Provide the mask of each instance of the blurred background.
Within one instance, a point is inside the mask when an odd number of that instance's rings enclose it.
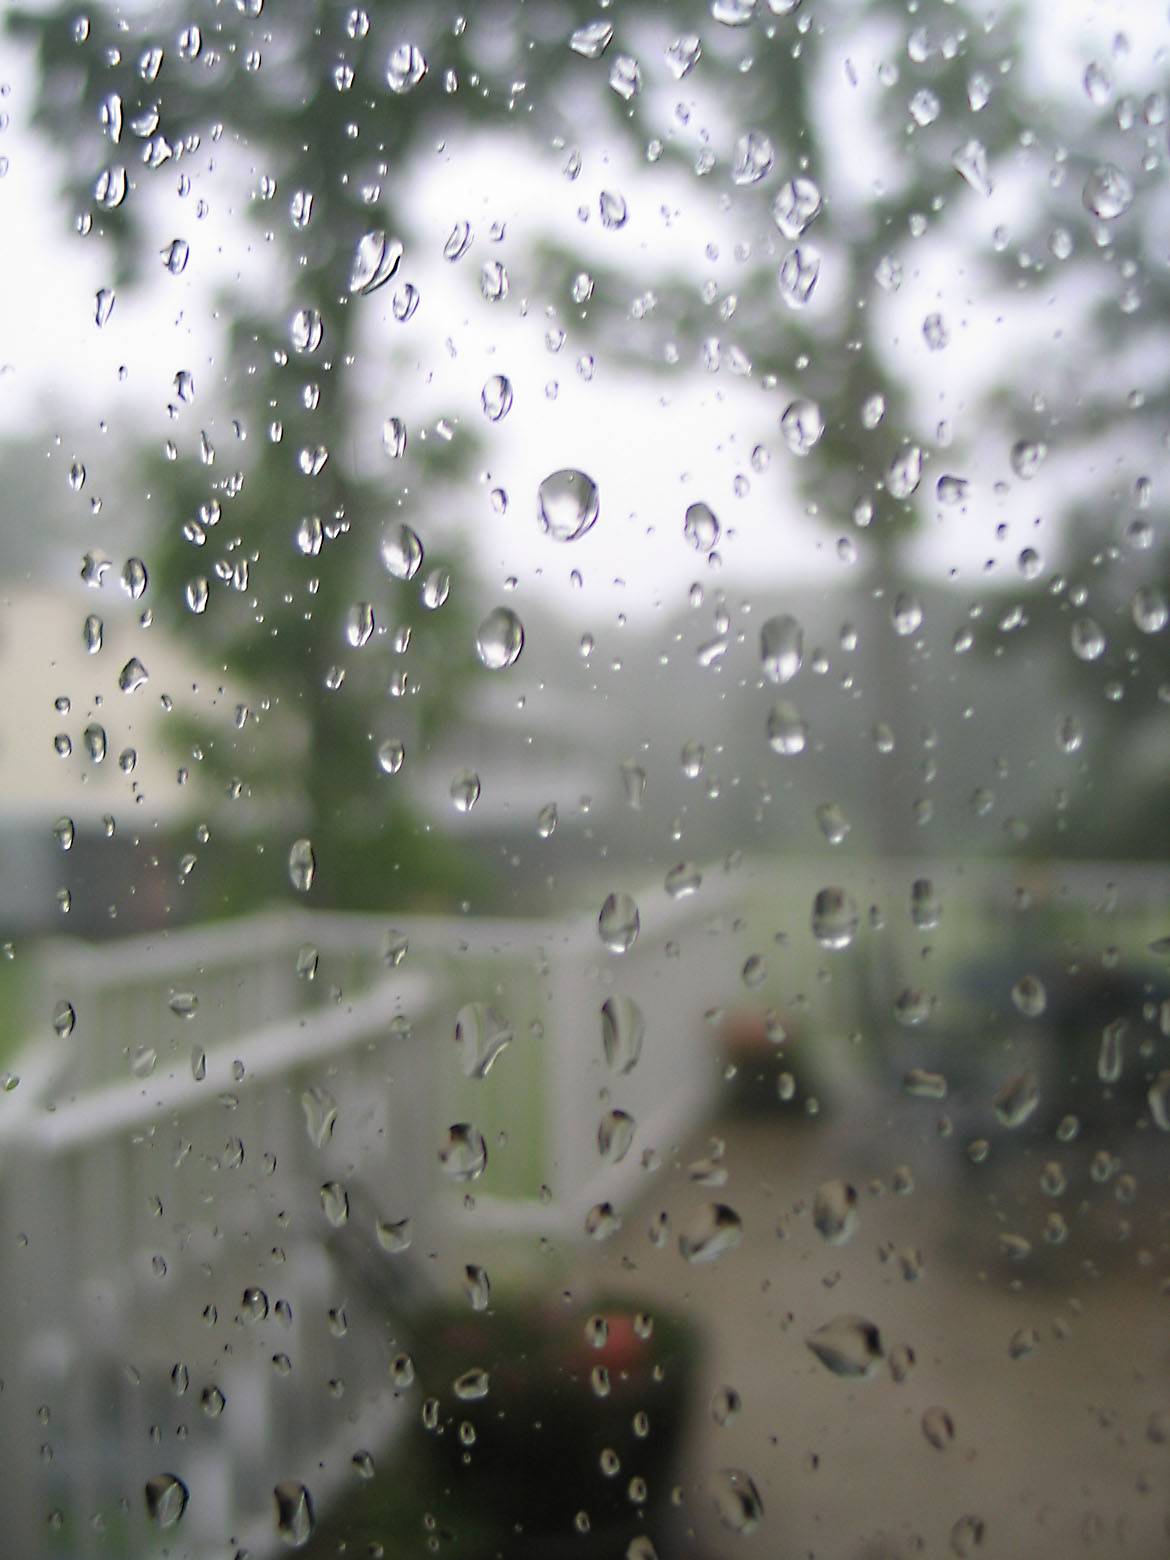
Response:
[[[6,492],[0,634],[8,712],[0,742],[0,1306],[0,1399],[14,1556],[188,1556],[721,1557],[748,1549],[892,1560],[917,1554],[1162,1555],[1167,1541],[1170,1049],[1170,603],[1165,522],[1170,363],[1168,18],[1151,7],[820,0],[484,0],[473,7],[165,0],[153,7],[8,5],[0,96],[0,467]]]

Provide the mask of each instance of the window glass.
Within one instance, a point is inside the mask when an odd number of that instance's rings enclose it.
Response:
[[[1169,1531],[1165,1193],[1170,1111],[1170,672],[1165,480],[1169,390],[1167,15],[1146,3],[994,6],[933,0],[479,0],[467,6],[303,0],[15,1],[0,80],[0,197],[6,228],[0,359],[0,461],[7,496],[0,639],[6,697],[0,848],[0,1399],[10,1554],[28,1557],[625,1557],[782,1553],[857,1557],[1161,1554]]]

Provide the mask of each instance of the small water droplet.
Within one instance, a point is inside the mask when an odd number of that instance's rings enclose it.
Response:
[[[631,998],[621,995],[612,995],[605,1000],[601,1008],[602,1038],[603,1053],[608,1067],[612,1072],[623,1074],[630,1072],[639,1061],[645,1034],[645,1021],[640,1008]]]
[[[954,1423],[950,1414],[945,1408],[936,1405],[927,1408],[922,1415],[921,1428],[924,1436],[931,1446],[939,1450],[944,1450],[953,1442],[955,1435]]]
[[[1155,1125],[1161,1131],[1170,1133],[1170,1070],[1164,1070],[1159,1072],[1153,1083],[1149,1087],[1147,1098]]]
[[[621,763],[620,770],[627,804],[634,810],[640,810],[644,797],[647,777],[643,768],[632,760],[626,760]]]
[[[393,739],[387,739],[380,744],[377,753],[377,760],[379,768],[387,775],[397,774],[401,770],[405,757],[405,750],[402,743]]]
[[[857,1314],[843,1313],[812,1332],[805,1340],[808,1347],[827,1369],[836,1375],[848,1378],[866,1378],[872,1375],[884,1352],[879,1330],[871,1321]]]
[[[462,1007],[457,1015],[454,1034],[456,1044],[461,1052],[461,1066],[465,1078],[480,1079],[486,1077],[498,1057],[515,1038],[512,1028],[496,1009],[487,1003],[473,1002]]]
[[[136,657],[131,657],[122,668],[118,677],[118,685],[122,692],[130,693],[145,685],[149,679],[149,675],[143,663]]]
[[[467,1264],[464,1268],[462,1284],[464,1295],[472,1310],[479,1312],[487,1311],[491,1298],[491,1285],[489,1276],[485,1268],[472,1264]]]
[[[378,1241],[384,1250],[392,1254],[400,1254],[410,1249],[413,1241],[413,1225],[409,1216],[398,1220],[390,1221],[376,1220],[375,1230]]]
[[[936,929],[940,924],[942,913],[941,901],[936,894],[932,881],[928,879],[918,879],[912,884],[910,908],[913,925],[920,931],[928,931]]]
[[[466,1123],[457,1123],[450,1126],[439,1152],[440,1164],[447,1175],[453,1180],[460,1182],[474,1181],[484,1174],[487,1163],[487,1146],[482,1134],[473,1125]]]
[[[558,820],[558,812],[556,803],[547,803],[539,812],[537,818],[537,831],[539,836],[544,839],[550,838],[555,831]]]

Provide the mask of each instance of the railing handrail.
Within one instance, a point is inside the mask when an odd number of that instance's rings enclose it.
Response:
[[[423,1019],[434,997],[433,982],[422,974],[394,975],[381,979],[374,989],[338,1008],[326,1008],[276,1021],[230,1041],[221,1041],[207,1052],[205,1078],[198,1080],[188,1071],[177,1070],[160,1079],[127,1079],[95,1089],[66,1104],[40,1110],[32,1099],[4,1137],[4,1146],[30,1143],[50,1152],[78,1146],[110,1134],[157,1123],[161,1113],[174,1113],[208,1104],[218,1091],[239,1093],[258,1082],[346,1048],[408,1009],[411,1019]],[[242,1050],[247,1056],[243,1078],[235,1078],[231,1065]]]

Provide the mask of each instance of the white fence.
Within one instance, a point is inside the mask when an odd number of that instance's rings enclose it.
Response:
[[[389,1382],[387,1364],[406,1342],[401,1320],[428,1291],[456,1292],[463,1263],[501,1264],[501,1238],[583,1239],[587,1210],[605,1200],[620,1210],[643,1180],[642,1149],[668,1150],[709,1107],[716,1066],[702,1013],[729,979],[718,911],[681,912],[661,894],[645,898],[641,939],[621,958],[604,950],[594,923],[408,920],[394,928],[409,946],[398,965],[386,963],[387,922],[354,916],[281,915],[98,946],[56,944],[44,952],[43,1010],[68,1000],[77,1016],[70,1036],[39,1035],[16,1065],[22,1083],[0,1101],[0,1298],[7,1330],[1,1369],[8,1477],[21,1496],[8,1509],[10,1551],[25,1556],[222,1555],[230,1537],[258,1557],[275,1551],[272,1486],[289,1478],[306,1483],[319,1506],[354,1479],[353,1455],[385,1445],[418,1403]],[[485,1079],[465,1078],[453,1037],[456,1012],[468,1001],[494,1005],[515,1035]],[[634,999],[647,1017],[642,1059],[629,1074],[611,1074],[603,1057],[600,1005],[613,993]],[[449,1182],[438,1161],[448,1129],[470,1122],[488,1143],[488,1170],[475,1182]],[[143,1493],[148,1477],[174,1472],[191,1491],[180,1529],[160,1535],[147,1525]],[[619,1165],[598,1155],[598,1119],[616,1105],[637,1121],[635,1144]],[[376,1228],[408,1218],[414,1238],[405,1253]],[[316,979],[297,977],[298,950],[317,949]]]

